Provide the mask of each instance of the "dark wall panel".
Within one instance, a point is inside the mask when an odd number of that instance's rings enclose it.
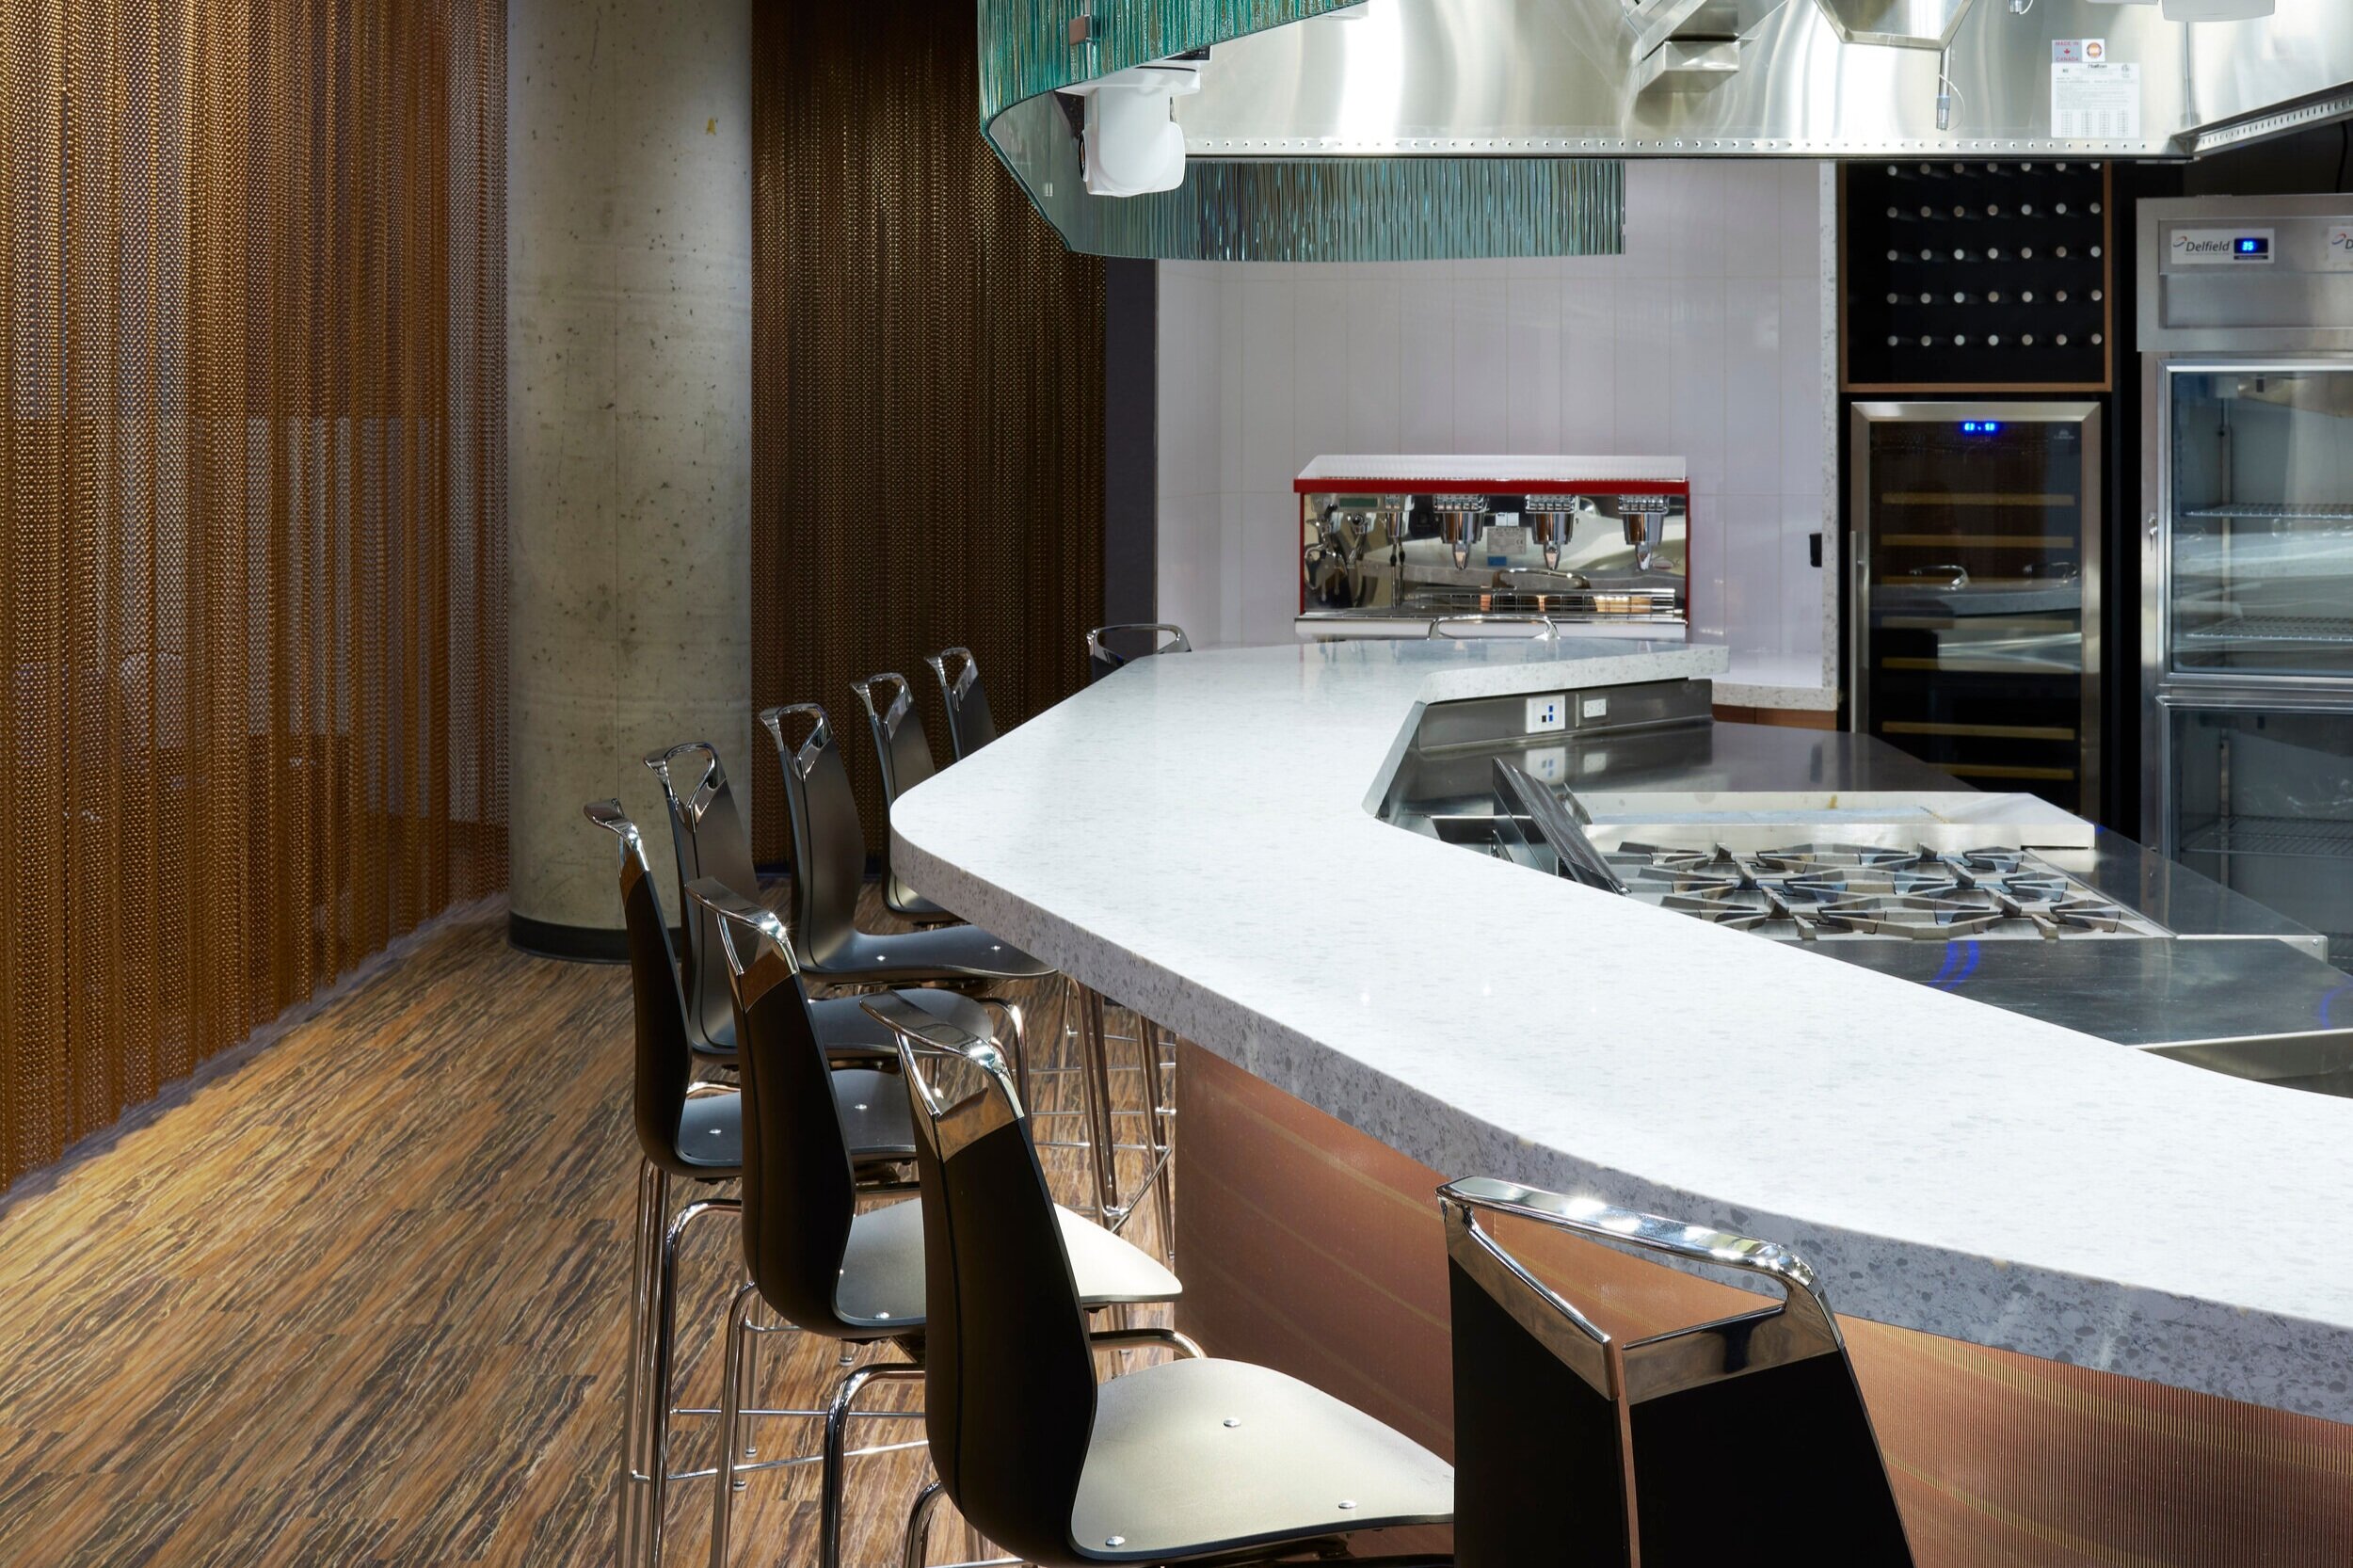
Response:
[[[976,651],[1000,724],[1019,720],[1066,695],[1083,680],[1082,633],[1102,617],[1104,451],[1103,266],[1067,252],[990,153],[978,131],[976,31],[971,8],[915,4],[822,7],[761,0],[755,35],[754,693],[759,704],[818,700],[837,716],[874,850],[887,841],[873,760],[850,680],[887,669],[917,679],[936,749],[945,756],[946,731],[923,655],[958,643]],[[755,840],[763,862],[790,854],[774,752],[753,762]]]

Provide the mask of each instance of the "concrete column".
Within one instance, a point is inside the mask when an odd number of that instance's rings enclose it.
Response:
[[[584,801],[618,794],[640,827],[667,905],[676,887],[665,816],[643,753],[691,739],[712,741],[744,795],[751,774],[749,575],[752,255],[750,0],[509,0],[509,405],[512,598],[510,713],[512,934],[519,946],[572,956],[620,954],[615,842],[579,814]]]

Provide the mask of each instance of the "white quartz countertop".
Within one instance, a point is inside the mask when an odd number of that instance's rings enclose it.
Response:
[[[1835,710],[1838,704],[1834,661],[1826,662],[1820,655],[1772,654],[1744,651],[1731,653],[1728,672],[1715,680],[1715,702],[1725,706],[1818,711]]]
[[[1721,649],[1626,642],[1401,644],[1355,641],[1142,660],[1019,728],[904,797],[893,815],[894,865],[918,888],[1257,1076],[1448,1175],[1501,1176],[1791,1243],[1811,1258],[1840,1312],[2343,1421],[2353,1420],[2353,1256],[2337,1240],[2353,1189],[2353,1101],[2230,1079],[1521,869],[1383,824],[1368,811],[1427,700],[1721,672]]]

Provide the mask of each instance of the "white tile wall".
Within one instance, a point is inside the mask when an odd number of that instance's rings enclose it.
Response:
[[[1723,164],[1629,163],[1625,253],[1617,257],[1312,265],[1165,263],[1160,265],[1159,612],[1205,642],[1267,644],[1290,640],[1298,546],[1293,475],[1319,452],[1672,454],[1689,461],[1694,488],[1694,627],[1747,654],[1820,660],[1827,583],[1807,562],[1808,535],[1826,529],[1827,355],[1833,350],[1821,280],[1825,168],[1803,162]]]

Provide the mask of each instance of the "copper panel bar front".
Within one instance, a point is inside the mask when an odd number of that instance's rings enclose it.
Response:
[[[1921,1568],[2278,1568],[2353,1562],[2353,1427],[1845,1317],[1840,1319]],[[1181,1047],[1182,1161],[1176,1209],[1177,1252],[1187,1288],[1178,1321],[1215,1354],[1264,1363],[1307,1380],[1449,1455],[1452,1450],[1445,1259],[1433,1170],[1194,1046]],[[1528,1224],[1505,1224],[1501,1242],[1612,1334],[1642,1334],[1753,1305],[1756,1298]],[[1721,1225],[1725,1215],[1673,1216]]]

